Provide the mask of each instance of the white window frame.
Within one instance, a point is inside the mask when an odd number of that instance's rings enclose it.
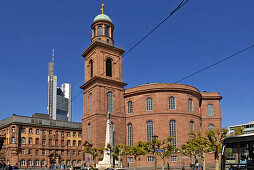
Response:
[[[107,112],[112,113],[113,111],[113,92],[109,91],[108,93],[107,91]]]
[[[32,160],[28,160],[28,166],[33,166],[33,161]]]
[[[169,99],[169,110],[175,110],[176,109],[176,105],[175,98],[174,96],[170,96]]]
[[[153,132],[153,121],[147,121],[146,124],[146,135],[147,141],[151,141],[152,140]]]
[[[35,160],[34,164],[36,165],[34,166],[40,166],[40,161],[39,160]]]
[[[193,100],[190,98],[188,101],[188,108],[189,112],[193,112]]]
[[[26,166],[26,161],[24,159],[20,161],[20,166]]]
[[[177,162],[177,157],[178,156],[174,155],[170,157],[170,161],[173,162]]]
[[[149,96],[146,100],[146,111],[152,111],[153,109],[153,99],[150,97]]]
[[[154,156],[147,156],[147,162],[154,162]]]
[[[133,146],[133,127],[131,123],[130,122],[127,126],[127,142],[128,146]]]
[[[208,104],[207,107],[207,116],[214,116],[213,108],[213,104]]]
[[[177,136],[176,121],[174,120],[170,120],[169,125],[170,129],[170,133],[171,141],[172,146],[177,147]]]
[[[127,104],[127,112],[129,113],[133,113],[133,102],[132,101],[128,101]]]

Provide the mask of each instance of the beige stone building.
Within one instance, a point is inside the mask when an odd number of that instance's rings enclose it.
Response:
[[[49,120],[48,115],[46,114],[34,114],[33,117],[30,117],[14,115],[5,119],[0,121],[0,136],[5,139],[3,146],[0,152],[0,164],[4,164],[13,166],[17,166],[20,168],[40,168],[45,166],[49,167],[52,165],[66,165],[81,166],[83,161],[83,156],[81,140],[81,123],[62,121],[53,120]]]

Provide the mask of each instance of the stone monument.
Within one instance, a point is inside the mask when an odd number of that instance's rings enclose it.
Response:
[[[112,166],[113,158],[112,153],[110,153],[110,150],[105,150],[104,152],[104,156],[102,161],[99,161],[97,165],[96,166],[99,170],[103,170],[111,166]],[[105,147],[106,149],[107,147],[107,146],[109,143],[112,147],[113,132],[112,131],[110,117],[110,113],[109,111],[107,115],[106,130]]]

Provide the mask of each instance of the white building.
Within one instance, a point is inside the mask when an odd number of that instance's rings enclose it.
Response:
[[[244,134],[249,134],[254,133],[254,121],[250,121],[249,123],[237,125],[229,126],[228,128],[229,134],[233,134],[234,133],[234,129],[237,127],[243,127],[244,128],[243,133]]]
[[[71,102],[72,98],[72,88],[71,84],[65,83],[60,87],[57,87],[57,76],[54,75],[54,51],[53,49],[52,62],[49,63],[48,82],[48,104],[47,109],[50,119],[56,120],[71,121],[72,121],[72,106]]]

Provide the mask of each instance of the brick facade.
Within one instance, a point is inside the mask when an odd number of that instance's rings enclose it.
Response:
[[[41,168],[46,166],[48,167],[54,164],[58,165],[67,163],[67,164],[75,166],[81,166],[83,162],[83,157],[81,137],[81,128],[73,128],[65,126],[65,122],[61,121],[47,120],[32,118],[31,117],[17,116],[15,115],[4,120],[0,121],[0,133],[5,139],[2,149],[0,152],[0,163],[13,166],[17,166],[20,168]],[[26,120],[32,120],[45,121],[40,124],[32,123],[24,123],[29,121]],[[77,127],[81,127],[81,123],[67,122],[71,127],[73,123]],[[64,126],[56,126],[61,123]],[[45,159],[47,161],[44,163]]]
[[[109,21],[99,20],[93,22],[92,26],[93,30],[92,43],[83,53],[85,65],[85,83],[81,88],[83,91],[83,105],[82,130],[82,141],[88,141],[96,147],[104,148],[105,142],[106,117],[108,110],[108,92],[112,92],[113,96],[113,110],[111,114],[111,119],[114,125],[115,144],[128,144],[128,134],[127,125],[131,124],[133,128],[133,142],[134,146],[138,141],[147,141],[147,129],[146,125],[147,121],[153,121],[153,134],[158,136],[158,140],[163,140],[170,136],[170,129],[169,122],[173,119],[176,123],[176,145],[180,148],[189,138],[190,126],[190,122],[194,122],[194,131],[203,133],[207,130],[209,125],[213,125],[214,128],[221,129],[221,122],[220,101],[222,98],[218,92],[201,92],[194,87],[182,84],[159,83],[147,84],[128,89],[124,89],[125,84],[122,80],[122,55],[124,51],[113,44],[106,43],[100,40],[113,39],[113,28],[111,34],[107,36],[94,34],[99,26],[103,25],[114,26]],[[190,159],[183,156],[178,152],[172,156],[177,156],[177,160],[169,159],[166,161],[172,166],[177,166],[190,163]],[[147,155],[138,159],[137,166],[153,166],[154,163],[147,160]],[[169,98],[174,96],[175,106],[174,110],[169,108]],[[147,110],[146,102],[147,98],[151,98],[153,102],[151,110]],[[128,113],[128,102],[132,101],[132,113]],[[208,155],[207,163],[214,163],[212,155]],[[112,66],[107,68],[107,59],[112,60]],[[212,113],[207,113],[208,105],[212,105]],[[112,69],[112,75],[107,75],[107,69]],[[158,164],[160,165],[162,161],[158,158]],[[192,102],[191,107],[189,103],[190,98]]]

